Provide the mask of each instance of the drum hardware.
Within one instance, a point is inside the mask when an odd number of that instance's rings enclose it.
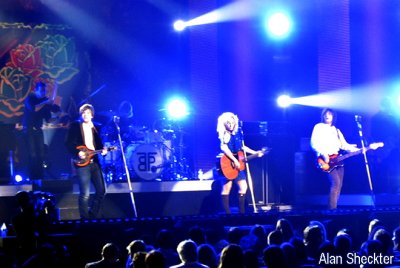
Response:
[[[137,179],[145,181],[160,180],[186,180],[194,177],[187,160],[184,156],[184,152],[186,148],[183,141],[184,132],[175,124],[161,130],[150,130],[144,126],[136,127],[132,125],[128,126],[129,133],[123,137],[122,148],[112,154],[106,155],[102,164],[104,174],[107,182],[118,182],[125,181],[129,178]],[[113,139],[118,129],[114,126],[114,128],[108,127],[102,136],[108,138],[105,144],[111,145],[118,144],[117,140]],[[127,171],[124,171],[124,157],[126,162]]]

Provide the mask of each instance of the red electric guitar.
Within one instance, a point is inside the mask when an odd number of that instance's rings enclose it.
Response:
[[[343,161],[348,158],[359,154],[363,152],[363,149],[359,149],[359,150],[342,155],[335,154],[329,156],[329,163],[326,163],[322,157],[318,157],[317,160],[317,167],[323,171],[329,173],[337,167],[339,166],[343,166]],[[376,149],[384,146],[385,145],[381,142],[377,143],[373,143],[369,145],[369,146],[365,148],[366,151],[372,149],[372,150],[376,150]]]
[[[235,168],[234,162],[227,156],[225,154],[221,156],[220,162],[220,166],[222,173],[227,179],[232,180],[236,178],[238,176],[239,172],[245,170],[245,156],[243,151],[239,151],[238,153],[233,155],[238,159],[238,160],[240,164],[240,168],[239,169]],[[258,153],[262,153],[262,156],[266,155],[270,150],[271,149],[264,147],[266,148],[263,148],[256,154],[251,155],[247,156],[247,162],[251,160],[252,159],[259,157]]]

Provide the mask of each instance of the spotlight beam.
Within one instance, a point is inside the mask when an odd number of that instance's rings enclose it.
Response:
[[[372,114],[376,113],[379,109],[379,105],[381,98],[380,90],[376,90],[376,86],[370,86],[368,87],[358,88],[350,90],[351,89],[346,88],[318,94],[294,98],[291,99],[293,104],[316,107],[328,107],[342,110],[359,112],[367,114]]]
[[[207,13],[197,17],[185,22],[186,26],[191,26],[207,24],[234,20],[245,19],[254,16],[259,13],[262,9],[261,7],[265,5],[265,1],[258,1],[240,0],[233,3],[224,6],[220,8]]]
[[[92,16],[73,5],[66,0],[41,0],[43,4],[68,23],[86,39],[97,46],[109,56],[109,57],[117,62],[126,65],[127,57],[126,51],[138,51],[138,54],[148,57],[148,61],[158,62],[156,55],[154,55],[144,47],[139,45],[135,40],[128,39],[124,35]],[[118,50],[114,45],[118,45]]]

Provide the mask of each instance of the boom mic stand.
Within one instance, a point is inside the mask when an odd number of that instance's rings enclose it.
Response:
[[[258,212],[257,209],[255,202],[254,190],[253,186],[253,182],[249,167],[249,165],[247,159],[247,155],[245,151],[244,153],[244,158],[246,170],[247,175],[247,179],[251,195],[252,200],[253,212],[256,213]],[[242,126],[241,128],[241,125],[239,129],[242,137],[242,147],[246,146],[245,145],[244,140],[244,136]]]
[[[129,169],[128,169],[125,155],[123,147],[122,139],[120,134],[119,119],[121,119],[117,116],[114,116],[113,119],[115,126],[116,126],[119,143],[124,166],[128,184],[131,201],[134,214],[134,217],[137,217],[137,213],[134,196],[133,194],[133,190],[131,182],[130,177]]]
[[[363,118],[359,115],[355,115],[355,120],[357,124],[359,135],[361,140],[362,152],[364,159],[369,184],[370,192],[373,204],[373,207],[375,207],[375,197],[373,187],[370,170],[368,160],[366,153],[367,152],[364,141],[362,127],[361,122],[361,118]]]

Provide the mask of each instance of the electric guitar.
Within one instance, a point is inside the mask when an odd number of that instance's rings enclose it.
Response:
[[[80,158],[78,154],[74,159],[73,157],[73,162],[76,166],[81,167],[82,167],[86,166],[90,164],[92,158],[96,155],[102,153],[103,149],[99,150],[94,150],[88,149],[85,145],[81,145],[76,147],[80,152],[84,152],[85,153],[85,157],[84,158]],[[111,146],[105,149],[107,149],[107,151],[112,151],[117,150],[117,147],[115,146]]]
[[[363,152],[363,149],[359,149],[359,150],[342,155],[337,154],[331,155],[329,157],[329,163],[326,163],[323,158],[323,157],[319,156],[317,159],[317,167],[323,171],[329,173],[337,167],[340,166],[344,166],[343,161],[348,158],[359,154]],[[384,143],[380,142],[378,143],[373,143],[371,144],[367,147],[364,149],[367,151],[371,149],[376,151],[376,149],[384,146]]]
[[[234,154],[235,158],[239,161],[240,165],[239,169],[235,168],[234,162],[229,158],[229,157],[224,154],[220,159],[220,168],[222,172],[222,173],[228,180],[232,180],[236,178],[238,176],[239,172],[244,170],[246,167],[245,168],[246,161],[245,156],[243,151],[240,151],[236,154]],[[251,160],[252,159],[259,157],[258,153],[262,153],[262,157],[270,151],[270,148],[265,147],[260,150],[257,154],[255,154],[247,156],[247,162]]]

